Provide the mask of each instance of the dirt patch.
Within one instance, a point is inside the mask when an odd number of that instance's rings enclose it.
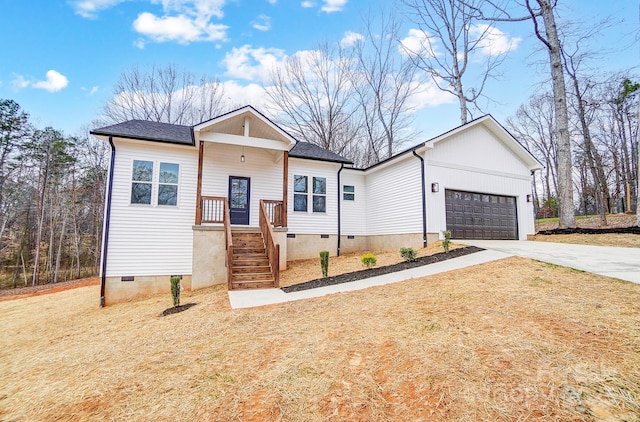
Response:
[[[97,276],[88,278],[73,280],[52,284],[48,284],[0,290],[0,301],[4,301],[53,293],[59,292],[80,287],[96,285],[100,284],[100,280]]]
[[[187,303],[187,304],[176,306],[174,306],[170,308],[165,309],[160,315],[162,317],[182,312],[189,309],[197,304],[198,303]]]
[[[334,276],[316,279],[302,283],[291,285],[281,289],[287,293],[305,290],[332,285],[340,284],[391,273],[435,263],[481,251],[484,249],[473,246],[453,249],[447,253],[443,252],[425,256],[418,257],[415,261],[407,262],[400,262],[395,264],[358,271],[346,273]]]

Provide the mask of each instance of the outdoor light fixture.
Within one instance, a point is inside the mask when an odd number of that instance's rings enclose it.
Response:
[[[431,184],[431,192],[439,192],[439,183],[435,182]]]
[[[243,163],[245,162],[244,147],[243,145],[242,149],[242,153],[240,158],[240,162]]]
[[[528,203],[532,202],[532,196],[531,194],[527,194],[526,196],[526,200]]]

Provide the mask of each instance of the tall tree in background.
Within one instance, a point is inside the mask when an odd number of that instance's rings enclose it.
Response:
[[[108,123],[116,123],[133,119],[138,119],[182,125],[193,125],[220,115],[225,108],[223,87],[217,79],[205,75],[197,76],[190,72],[178,69],[176,65],[171,64],[164,67],[158,67],[154,66],[147,70],[134,67],[122,73],[114,88],[114,96],[104,107],[103,114]]]
[[[383,11],[375,22],[370,14],[365,23],[364,37],[358,39],[354,46],[356,61],[352,82],[359,96],[361,109],[363,116],[363,128],[367,134],[369,149],[373,155],[363,164],[373,164],[392,155],[405,142],[414,139],[417,134],[411,127],[413,110],[410,104],[411,99],[420,89],[420,70],[407,55],[402,55],[399,50],[400,23],[394,16],[386,17]]]
[[[513,22],[529,20],[533,23],[534,33],[548,53],[554,100],[557,138],[558,164],[558,182],[559,228],[572,228],[576,227],[573,194],[572,160],[567,99],[562,58],[562,48],[556,24],[555,11],[558,2],[551,0],[524,0],[524,4],[514,0],[507,2],[506,6],[493,0],[484,0],[483,5],[470,4],[478,18],[494,22]],[[510,10],[514,5],[516,9],[526,9],[523,11],[519,10],[520,16],[514,16]],[[468,2],[463,2],[468,6]]]
[[[497,75],[497,68],[504,59],[506,51],[500,49],[491,42],[499,31],[491,25],[481,24],[476,13],[482,4],[482,0],[403,0],[408,18],[418,28],[412,31],[412,40],[404,39],[403,47],[416,66],[429,74],[434,84],[441,90],[450,93],[456,97],[459,103],[461,125],[473,118],[472,108],[479,110],[478,101],[484,94],[485,85],[488,79]],[[471,80],[479,82],[471,84]]]
[[[284,126],[290,128],[294,136],[349,158],[355,158],[358,133],[362,125],[357,93],[351,78],[353,58],[346,50],[340,47],[332,48],[325,42],[315,50],[300,52],[286,59],[283,65],[272,70],[268,87],[266,91],[273,104],[269,111],[280,118]]]

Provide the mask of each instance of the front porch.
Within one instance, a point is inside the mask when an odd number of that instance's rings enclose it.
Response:
[[[286,268],[286,244],[288,177],[288,151],[295,144],[295,140],[250,109],[245,109],[194,127],[194,136],[198,143],[198,166],[193,251],[193,277],[195,281],[193,288],[226,282],[229,290],[243,288],[279,287],[279,271]]]

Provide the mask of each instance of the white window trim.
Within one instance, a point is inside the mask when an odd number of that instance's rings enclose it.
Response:
[[[180,208],[180,183],[182,179],[182,175],[183,163],[176,161],[158,160],[135,158],[131,160],[130,166],[131,170],[129,180],[128,206],[135,207],[146,207],[168,209],[176,209]],[[141,183],[151,183],[151,204],[137,204],[131,202],[131,195],[134,181],[133,178],[133,169],[134,161],[145,161],[153,163],[152,172],[152,182],[138,182]],[[177,186],[176,201],[176,205],[158,205],[159,184],[168,185]],[[169,164],[178,164],[178,183],[159,183],[160,173],[160,163]]]

